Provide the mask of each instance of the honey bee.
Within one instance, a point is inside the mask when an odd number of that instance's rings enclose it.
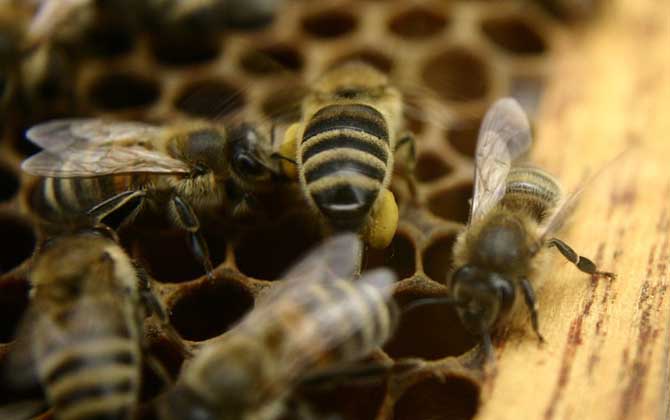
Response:
[[[272,187],[279,172],[263,137],[251,125],[241,124],[228,129],[209,123],[196,123],[161,127],[138,122],[115,122],[96,119],[63,119],[40,124],[27,131],[26,137],[44,150],[24,161],[21,167],[25,172],[42,177],[27,195],[26,205],[44,232],[70,230],[104,223],[106,217],[130,203],[138,203],[122,222],[129,223],[145,208],[167,214],[173,225],[190,233],[190,244],[195,256],[204,266],[207,273],[212,271],[207,244],[200,232],[198,213],[229,205],[234,215],[253,205],[254,195]]]
[[[350,233],[331,238],[309,254],[289,271],[282,284],[271,290],[238,325],[218,340],[203,347],[183,370],[179,382],[165,397],[158,411],[166,419],[274,419],[282,414],[294,388],[310,378],[328,379],[326,372],[335,375],[369,353],[389,338],[396,324],[396,306],[390,298],[395,274],[385,268],[364,273],[356,282],[351,280],[359,264],[362,247],[357,237]]]
[[[484,350],[488,357],[492,355],[490,331],[513,307],[518,289],[521,289],[525,303],[530,313],[532,326],[539,340],[544,341],[539,329],[536,298],[532,281],[542,275],[539,254],[553,246],[580,270],[588,274],[614,278],[614,273],[599,271],[595,263],[577,253],[563,241],[552,236],[562,225],[575,206],[581,188],[567,196],[561,205],[561,189],[553,177],[539,168],[515,162],[531,145],[531,133],[525,113],[514,99],[506,98],[495,103],[485,116],[480,131],[476,151],[474,191],[467,228],[458,236],[454,248],[454,271],[449,282],[450,297],[465,328],[472,333],[482,337]]]
[[[390,83],[386,75],[369,64],[354,61],[345,63],[328,71],[314,84],[302,103],[302,120],[288,128],[279,152],[285,159],[283,166],[288,175],[299,179],[303,192],[312,208],[327,221],[328,227],[336,231],[353,231],[361,233],[366,243],[375,248],[384,248],[389,244],[396,230],[398,219],[398,209],[395,198],[388,188],[394,167],[394,153],[405,144],[414,150],[412,133],[401,131],[403,101],[400,91]]]
[[[26,386],[36,380],[44,389],[47,402],[58,420],[73,420],[100,418],[130,419],[138,401],[144,342],[142,324],[145,316],[157,310],[166,323],[164,313],[151,291],[148,281],[112,237],[104,234],[102,230],[90,230],[56,238],[45,243],[34,261],[29,278],[31,283],[30,304],[19,335],[10,354],[9,369],[5,372],[14,385]],[[39,406],[33,407],[19,403],[19,407],[39,409]],[[11,405],[0,412],[13,413]]]

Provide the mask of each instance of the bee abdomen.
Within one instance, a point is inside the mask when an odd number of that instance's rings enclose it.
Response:
[[[389,162],[391,154],[388,129],[383,116],[374,108],[360,104],[332,105],[323,108],[312,117],[305,128],[300,148],[302,171],[308,192],[317,206],[331,222],[335,228],[346,229],[357,229],[362,223],[369,210],[387,179]]]
[[[517,209],[528,213],[539,222],[543,221],[557,205],[561,195],[560,187],[554,178],[541,169],[528,166],[518,166],[511,169],[506,182],[506,191],[503,199],[502,204],[509,208]]]
[[[388,339],[395,327],[396,318],[394,307],[379,290],[369,285],[356,286],[349,281],[336,281],[329,284],[320,284],[309,287],[303,292],[311,295],[312,299],[306,299],[301,308],[305,317],[313,322],[311,329],[314,335],[311,339],[302,341],[302,353],[308,353],[321,343],[326,343],[317,359],[321,361],[331,361],[338,362],[355,360],[369,353]],[[325,331],[337,345],[329,346],[322,336]]]
[[[138,351],[130,339],[117,337],[97,338],[75,343],[48,353],[40,363],[40,372],[45,382],[47,395],[59,419],[70,420],[95,419],[127,419],[137,399],[139,376],[139,368]]]
[[[56,223],[66,221],[81,221],[87,211],[107,198],[131,188],[133,181],[132,175],[117,175],[113,176],[62,178],[47,177],[40,179],[30,194],[30,200],[29,204],[33,212],[46,221]]]

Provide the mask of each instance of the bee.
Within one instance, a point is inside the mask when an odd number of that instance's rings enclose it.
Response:
[[[188,232],[193,253],[210,274],[212,269],[207,245],[201,234],[198,214],[229,205],[234,215],[252,206],[255,195],[273,187],[279,172],[264,139],[252,125],[240,124],[225,130],[222,126],[209,123],[178,124],[171,126],[158,126],[137,122],[115,122],[96,119],[62,119],[40,124],[27,131],[26,137],[44,150],[24,161],[21,166],[25,172],[41,177],[25,198],[25,204],[46,234],[105,223],[106,217],[130,203],[138,203],[120,222],[129,223],[144,209],[166,214],[175,226]]]
[[[128,256],[117,244],[114,237],[101,230],[89,230],[57,238],[45,243],[36,257],[29,276],[31,285],[30,304],[18,337],[10,354],[9,369],[5,372],[12,384],[25,386],[35,380],[43,387],[47,402],[58,420],[77,420],[99,418],[130,419],[138,401],[144,342],[142,324],[145,316],[161,306],[151,292],[148,281],[134,265]],[[165,318],[165,313],[159,309],[159,315]],[[11,406],[2,412],[13,412]]]
[[[331,238],[314,250],[290,270],[281,284],[270,291],[238,325],[219,339],[202,348],[182,371],[180,380],[162,401],[159,411],[164,419],[274,419],[282,414],[294,388],[310,378],[332,378],[391,337],[396,323],[397,308],[390,298],[395,274],[384,268],[366,272],[356,281],[351,281],[359,263],[362,248],[359,238],[350,233]]]
[[[531,133],[525,113],[513,98],[504,98],[495,103],[485,116],[480,131],[476,151],[474,193],[467,227],[458,237],[454,246],[454,271],[449,282],[450,297],[465,328],[472,333],[482,337],[484,351],[490,358],[492,354],[490,333],[493,328],[513,307],[518,289],[522,292],[525,304],[529,311],[533,329],[539,340],[544,340],[539,330],[537,304],[532,280],[541,276],[540,256],[546,249],[554,247],[580,270],[588,274],[613,278],[615,274],[598,270],[596,264],[586,257],[579,255],[566,243],[552,236],[562,225],[575,206],[581,188],[567,196],[561,203],[561,190],[556,180],[542,169],[525,164],[519,164],[516,160],[528,150],[531,143]]]
[[[403,145],[409,146],[413,157],[414,144],[411,133],[401,131],[403,97],[399,90],[390,83],[386,75],[368,63],[354,61],[342,64],[326,72],[312,87],[302,103],[302,120],[287,129],[279,152],[285,159],[283,165],[288,175],[299,179],[302,190],[311,207],[326,220],[328,227],[336,231],[353,231],[361,233],[366,243],[375,248],[384,248],[390,243],[398,224],[398,209],[395,198],[388,188],[394,167],[394,153]]]

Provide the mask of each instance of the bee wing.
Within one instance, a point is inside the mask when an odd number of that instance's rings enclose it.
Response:
[[[509,172],[512,162],[528,150],[531,143],[531,133],[529,123],[525,113],[516,100],[512,98],[504,98],[494,103],[485,116],[480,129],[476,150],[475,163],[474,190],[469,220],[469,224],[480,219],[494,206],[501,200],[505,192],[505,181]]]
[[[83,177],[136,172],[157,173],[187,173],[189,169],[186,163],[154,149],[152,142],[164,132],[162,128],[138,122],[114,122],[95,119],[63,119],[40,124],[28,130],[25,136],[32,142],[45,149],[22,163],[22,169],[26,172],[38,176],[61,177]]]

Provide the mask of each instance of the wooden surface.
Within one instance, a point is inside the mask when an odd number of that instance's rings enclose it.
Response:
[[[530,329],[525,312],[517,327],[504,331],[498,345],[496,370],[489,375],[482,394],[483,404],[476,419],[670,419],[670,297],[668,293],[670,254],[670,6],[669,0],[616,0],[601,21],[566,35],[560,42],[555,71],[542,107],[533,155],[536,161],[554,172],[567,188],[576,184],[587,169],[596,169],[633,143],[638,145],[587,188],[569,231],[560,235],[580,253],[594,258],[604,269],[615,271],[619,277],[613,281],[589,279],[555,253],[546,267],[547,279],[539,293],[541,329],[548,343],[539,346]]]

